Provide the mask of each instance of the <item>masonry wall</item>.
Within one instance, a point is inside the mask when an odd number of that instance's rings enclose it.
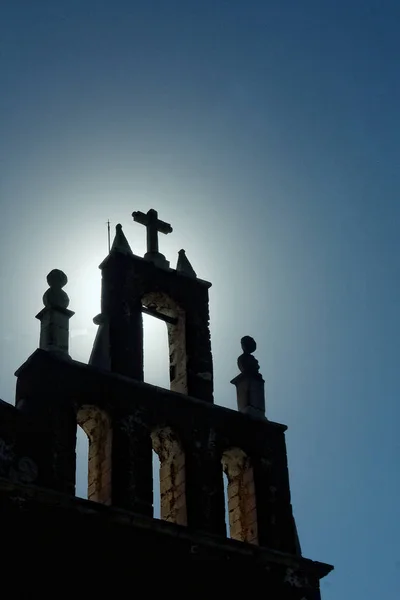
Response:
[[[7,549],[2,558],[3,575],[2,592],[17,598],[52,598],[56,595],[75,594],[102,597],[114,589],[114,596],[120,597],[120,590],[130,589],[134,584],[138,589],[151,585],[151,591],[164,597],[174,575],[184,584],[176,586],[174,598],[211,594],[210,590],[235,597],[249,592],[249,583],[256,590],[261,588],[265,596],[287,600],[319,600],[319,579],[331,570],[330,566],[251,545],[206,535],[159,520],[147,519],[138,515],[76,498],[27,485],[16,485],[0,479],[0,525],[3,546]],[[38,565],[45,565],[45,576],[43,570]],[[82,578],[83,567],[87,576]]]
[[[151,517],[153,513],[152,450],[155,430],[171,430],[178,441],[185,457],[185,495],[187,524],[192,529],[226,536],[223,482],[223,454],[231,448],[239,449],[251,462],[256,500],[257,527],[249,522],[252,508],[246,512],[245,527],[248,532],[245,536],[246,541],[293,553],[297,553],[297,539],[291,507],[284,435],[285,427],[268,421],[259,420],[243,414],[146,384],[98,371],[86,365],[60,360],[43,351],[38,351],[18,373],[19,402],[23,399],[24,410],[37,405],[51,405],[50,413],[56,428],[62,423],[68,423],[72,411],[76,422],[79,410],[90,402],[109,416],[112,428],[111,474],[112,486],[112,505]],[[68,426],[61,436],[66,444],[64,460],[57,459],[60,479],[70,480],[72,469],[75,475],[75,437],[71,441]],[[178,518],[176,508],[177,490],[165,489],[169,498],[174,497],[171,505],[164,504],[164,516],[184,523],[183,513]],[[50,477],[49,486],[59,490],[58,480]],[[247,494],[251,496],[253,483],[247,482]],[[29,389],[29,398],[23,392]]]
[[[0,478],[4,478],[16,483],[42,485],[49,481],[51,474],[51,468],[50,459],[52,455],[51,434],[36,423],[29,415],[25,415],[13,406],[0,400]]]

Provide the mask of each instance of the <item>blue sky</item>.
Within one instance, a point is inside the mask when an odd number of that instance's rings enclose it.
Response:
[[[236,395],[229,381],[235,375],[240,336],[250,333],[258,342],[257,356],[266,380],[268,417],[289,426],[287,436],[293,503],[304,555],[334,564],[336,569],[322,585],[324,600],[388,600],[395,597],[400,573],[399,444],[398,438],[399,404],[399,197],[400,3],[387,0],[135,0],[45,0],[4,0],[0,10],[0,200],[1,204],[0,397],[13,402],[15,381],[12,373],[38,345],[38,322],[33,318],[40,309],[48,271],[60,267],[69,277],[70,308],[77,312],[71,321],[71,352],[74,358],[87,361],[95,331],[91,319],[99,310],[100,263],[107,250],[106,224],[121,223],[135,253],[145,253],[145,231],[131,220],[131,211],[155,208],[175,231],[161,240],[161,249],[173,263],[183,246],[199,276],[214,282],[210,292],[216,403],[234,408]],[[167,356],[156,325],[146,322],[146,378],[152,382],[164,382]]]

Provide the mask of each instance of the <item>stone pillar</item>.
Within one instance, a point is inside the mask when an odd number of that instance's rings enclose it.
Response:
[[[100,265],[102,273],[101,312],[95,319],[95,323],[99,325],[99,329],[90,359],[91,365],[143,382],[143,331],[142,304],[141,299],[143,294],[141,283],[135,275],[133,268],[134,262],[134,257],[120,224],[116,228],[116,235],[109,255]]]
[[[186,495],[188,526],[193,530],[199,530],[218,535],[226,536],[225,512],[222,470],[220,450],[216,442],[216,434],[214,430],[205,431],[193,430],[191,445],[186,447]]]
[[[152,467],[152,442],[148,428],[139,415],[114,415],[113,421],[112,456],[112,502],[113,506],[127,510],[149,517],[153,517],[153,490]]]
[[[258,361],[251,355],[256,349],[256,342],[249,336],[244,336],[241,340],[243,353],[238,359],[238,366],[241,373],[230,382],[235,385],[237,389],[237,403],[239,411],[256,417],[265,418],[265,401],[264,380],[262,376],[259,372],[259,366]]]
[[[39,348],[62,356],[69,357],[69,319],[74,315],[73,311],[67,309],[69,302],[68,295],[62,289],[66,284],[68,280],[66,274],[59,270],[55,269],[48,274],[47,279],[49,286],[43,297],[43,302],[45,306],[35,317],[41,321],[40,338]]]

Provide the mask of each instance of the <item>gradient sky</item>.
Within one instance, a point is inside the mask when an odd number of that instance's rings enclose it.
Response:
[[[400,572],[399,391],[399,205],[400,2],[386,0],[2,0],[0,11],[0,197],[1,201],[0,398],[14,402],[15,370],[38,345],[39,323],[34,317],[41,308],[47,273],[53,268],[63,269],[69,277],[70,308],[77,312],[71,321],[71,351],[73,358],[87,362],[96,329],[91,320],[99,311],[100,272],[97,267],[107,252],[106,222],[121,223],[135,253],[145,252],[145,229],[132,221],[131,211],[154,208],[175,230],[160,240],[161,248],[174,266],[178,250],[183,247],[199,276],[214,282],[210,292],[216,403],[235,408],[235,390],[229,382],[236,374],[241,335],[252,334],[258,342],[257,357],[266,380],[268,417],[288,425],[287,440],[293,504],[304,556],[335,564],[335,571],[322,582],[323,600],[391,600],[397,596]],[[146,380],[157,383],[165,381],[167,354],[159,327],[146,321]]]

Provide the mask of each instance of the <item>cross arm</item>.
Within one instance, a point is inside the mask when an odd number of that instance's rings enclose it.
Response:
[[[134,221],[146,226],[149,224],[149,220],[148,215],[140,211],[134,211],[132,214]]]
[[[159,220],[157,226],[159,232],[166,234],[171,233],[173,230],[171,225],[165,222]]]

